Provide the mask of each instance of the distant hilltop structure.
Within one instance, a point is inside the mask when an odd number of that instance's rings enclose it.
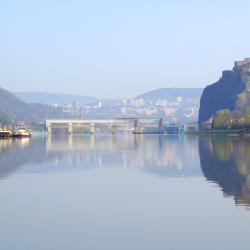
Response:
[[[243,128],[250,127],[250,58],[247,58],[242,61],[236,61],[232,70],[223,71],[222,76],[216,83],[210,85],[205,88],[201,97],[200,104],[199,116],[198,121],[201,128],[206,129],[220,129]]]

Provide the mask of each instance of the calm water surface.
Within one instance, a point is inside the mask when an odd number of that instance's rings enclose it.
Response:
[[[37,138],[17,140],[0,140],[0,250],[67,250],[71,249],[102,250],[125,250],[198,249],[221,250],[250,249],[250,138],[226,137],[157,136],[85,136]]]

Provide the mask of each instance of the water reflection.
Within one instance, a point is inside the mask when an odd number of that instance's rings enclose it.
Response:
[[[31,140],[28,138],[24,138],[20,139],[1,139],[0,142],[0,180],[6,177],[10,174],[15,172],[25,165],[31,163],[41,163],[48,159],[47,158],[45,146],[45,139]]]
[[[148,135],[130,136],[100,136],[96,136],[43,137],[28,139],[14,140],[8,139],[4,140],[0,140],[0,179],[4,179],[12,174],[17,173],[27,174],[34,173],[55,173],[59,171],[71,171],[104,168],[117,168],[134,169],[146,173],[162,177],[179,176],[195,176],[204,174],[207,180],[218,184],[222,189],[225,196],[233,196],[237,205],[243,205],[250,206],[250,138],[209,136],[200,138],[189,136],[152,136]]]
[[[145,136],[141,135],[137,136],[113,136],[80,136],[37,138],[25,142],[21,140],[11,141],[0,140],[0,146],[1,150],[0,152],[1,164],[0,177],[3,178],[8,173],[14,172],[22,166],[32,163],[37,163],[36,167],[26,168],[22,171],[29,172],[65,171],[70,169],[81,168],[114,167],[122,167],[126,168],[139,169],[145,172],[162,176],[185,176],[200,175],[197,137],[155,136]],[[38,164],[44,162],[50,162],[50,165]]]
[[[249,174],[249,139],[231,138],[178,136],[96,136],[36,138],[29,140],[0,140],[0,197],[1,205],[0,222],[0,235],[1,249],[9,250],[44,249],[189,249],[238,249],[249,249],[248,233],[250,229],[249,214],[232,206],[232,202],[218,195],[221,191],[209,184],[203,177],[202,170],[209,181],[217,182],[223,189],[224,193],[236,197],[237,204],[249,204]]]
[[[199,139],[199,146],[201,166],[203,172],[207,180],[217,183],[221,187],[223,192],[225,196],[233,196],[237,205],[244,205],[250,208],[250,139],[246,137],[234,137],[232,136],[218,137],[207,137]]]
[[[194,175],[200,173],[198,166],[198,157],[197,138],[172,137],[158,136],[146,136],[141,135],[137,136],[99,136],[71,137],[49,137],[46,144],[46,149],[48,153],[54,152],[63,153],[63,160],[65,164],[73,164],[79,166],[90,165],[96,167],[122,166],[126,168],[135,168],[142,169],[148,172],[155,173],[161,175]]]

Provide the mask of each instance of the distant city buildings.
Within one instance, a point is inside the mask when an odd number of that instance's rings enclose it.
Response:
[[[172,98],[166,99],[160,98],[156,99],[134,98],[129,98],[118,100],[101,100],[91,103],[87,105],[77,101],[73,102],[75,103],[65,105],[61,107],[63,112],[66,113],[71,113],[75,118],[94,117],[108,117],[153,117],[157,118],[161,117],[164,118],[165,122],[182,124],[192,122],[196,122],[198,117],[199,103],[199,99],[197,98],[178,96],[173,96]],[[60,107],[58,104],[54,104],[55,107]]]

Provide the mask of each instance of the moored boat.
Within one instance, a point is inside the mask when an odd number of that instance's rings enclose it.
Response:
[[[18,130],[13,133],[13,137],[20,138],[27,138],[31,137],[31,134],[25,130],[24,129],[20,129]]]
[[[0,138],[8,138],[12,136],[12,132],[10,130],[3,128],[1,129],[0,130]]]

